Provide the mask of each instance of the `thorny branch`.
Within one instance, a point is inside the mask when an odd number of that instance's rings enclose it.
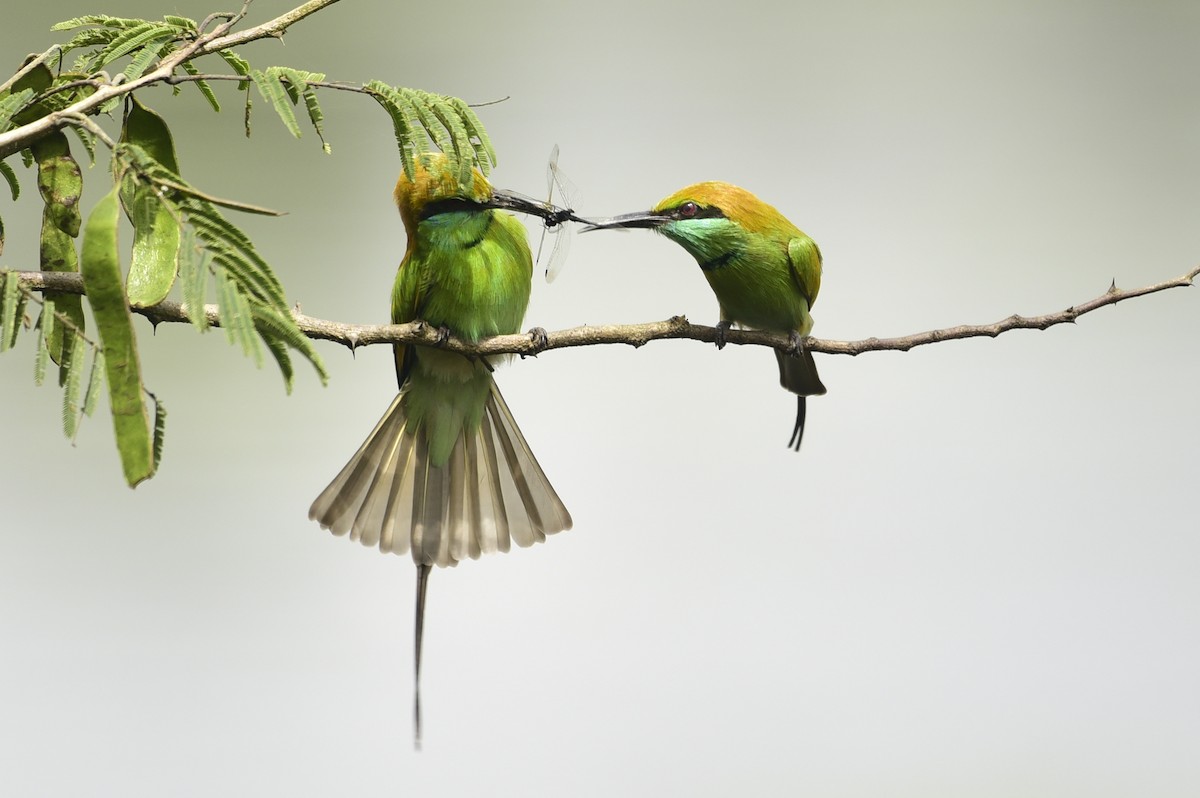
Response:
[[[688,339],[715,343],[718,330],[709,326],[692,324],[683,316],[641,324],[585,326],[546,333],[544,341],[535,332],[489,337],[474,344],[452,337],[440,343],[439,331],[421,322],[393,325],[367,325],[330,321],[304,315],[296,311],[293,315],[300,330],[311,339],[333,341],[353,349],[365,345],[404,343],[431,345],[466,355],[492,355],[508,353],[530,356],[552,349],[603,344],[624,344],[639,347],[655,339]],[[1190,286],[1200,273],[1200,266],[1169,280],[1124,291],[1112,285],[1104,294],[1059,312],[1036,316],[1014,315],[991,324],[957,326],[890,338],[870,338],[853,341],[838,341],[815,338],[806,339],[807,349],[826,354],[856,355],[874,351],[902,351],[937,342],[976,337],[994,337],[1014,329],[1045,329],[1062,323],[1072,323],[1084,314],[1122,301],[1174,288]],[[23,285],[32,290],[52,290],[83,295],[83,281],[77,273],[17,272]],[[733,329],[726,334],[727,343],[788,348],[787,334]],[[155,323],[189,321],[182,303],[166,301],[152,307],[132,309]],[[204,307],[210,326],[220,326],[219,307],[211,304]]]
[[[246,14],[246,6],[238,14],[218,15],[225,20],[208,32],[202,31],[213,18],[206,19],[199,36],[164,57],[154,68],[135,80],[127,81],[120,75],[110,81],[95,80],[97,88],[95,92],[66,108],[0,134],[0,160],[26,147],[35,140],[83,115],[93,114],[110,99],[127,94],[147,85],[168,80],[181,63],[200,56],[237,46],[247,42],[268,37],[281,38],[290,26],[325,7],[333,4],[338,0],[311,0],[270,21],[236,33],[228,32]]]

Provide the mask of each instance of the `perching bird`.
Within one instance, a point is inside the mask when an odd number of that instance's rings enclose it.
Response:
[[[360,449],[312,505],[308,516],[332,532],[397,555],[410,550],[418,569],[416,606],[414,715],[415,743],[420,746],[420,668],[425,592],[431,566],[451,566],[485,552],[508,551],[512,541],[524,548],[572,526],[571,517],[535,459],[492,378],[490,362],[434,348],[400,344],[394,346],[399,393]],[[443,155],[422,155],[411,179],[402,173],[393,194],[408,236],[407,250],[399,267],[392,294],[392,323],[420,320],[466,341],[519,331],[531,292],[532,262],[525,226],[498,206],[546,216],[547,208],[507,192],[495,191],[477,170],[470,186],[463,186]]]
[[[820,289],[822,258],[817,244],[774,208],[746,190],[724,182],[712,181],[693,184],[667,197],[649,211],[622,215],[590,225],[583,229],[650,228],[683,246],[696,260],[719,301],[720,312],[718,347],[724,347],[724,334],[733,323],[752,328],[790,334],[790,352],[776,350],[782,386],[798,396],[797,414],[789,446],[799,450],[806,418],[806,396],[826,394],[811,353],[803,348],[803,339],[810,334],[814,322],[809,313]]]

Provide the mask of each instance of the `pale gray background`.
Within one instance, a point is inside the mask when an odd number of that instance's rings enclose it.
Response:
[[[820,362],[829,395],[813,401],[803,453],[786,451],[793,401],[778,388],[770,352],[686,342],[554,352],[507,367],[498,379],[535,452],[575,516],[575,529],[541,546],[434,574],[428,618],[425,752],[413,754],[410,731],[412,564],[331,537],[306,520],[306,508],[388,405],[394,386],[389,350],[319,346],[333,374],[326,390],[302,367],[291,399],[271,369],[257,371],[219,335],[139,323],[146,379],[172,413],[161,474],[133,492],[123,487],[107,417],[87,421],[74,449],[59,436],[59,391],[32,387],[31,339],[0,360],[5,455],[0,462],[0,790],[9,795],[713,795],[922,796],[1195,795],[1200,788],[1200,542],[1195,483],[1200,296],[1194,288],[1133,301],[1061,328]],[[588,214],[641,210],[690,181],[730,179],[771,201],[819,242],[828,260],[815,331],[825,338],[882,336],[1062,309],[1116,284],[1128,288],[1181,274],[1200,258],[1200,7],[1195,2],[830,4],[345,2],[273,42],[243,48],[255,66],[282,64],[506,103],[480,110],[502,159],[495,183],[531,194],[542,191],[545,157],[556,141]],[[259,102],[255,138],[242,139],[239,101],[226,84],[227,113],[213,115],[190,89],[174,101],[160,88],[143,97],[173,122],[185,174],[209,191],[290,211],[282,220],[241,219],[308,314],[379,323],[405,239],[389,197],[398,166],[388,119],[365,97],[323,94],[334,156],[323,156],[313,135],[294,142]],[[716,318],[716,306],[692,260],[670,242],[640,233],[576,236],[568,269],[552,287],[536,281],[527,326]],[[4,68],[51,41],[50,23],[83,12],[205,15],[210,3],[68,2],[25,4],[0,27]],[[10,233],[5,265],[32,266],[37,202],[0,203]],[[290,5],[260,0],[251,17],[261,22]]]

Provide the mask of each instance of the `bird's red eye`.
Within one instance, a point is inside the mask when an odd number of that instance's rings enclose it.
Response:
[[[679,213],[682,218],[690,218],[695,217],[698,211],[698,207],[695,202],[687,201],[679,207]]]

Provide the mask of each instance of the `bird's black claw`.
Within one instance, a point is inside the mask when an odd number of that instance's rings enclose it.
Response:
[[[533,349],[527,355],[535,357],[548,347],[548,333],[543,327],[534,327],[527,332]],[[522,354],[523,358],[526,354]]]
[[[732,322],[725,320],[721,320],[715,327],[716,332],[715,341],[716,346],[720,350],[724,348],[727,342],[727,332],[732,328]]]
[[[789,338],[786,353],[792,356],[799,356],[805,354],[804,337],[794,330],[789,333]]]
[[[435,346],[440,347],[444,346],[449,340],[451,336],[451,332],[448,326],[443,325],[436,328],[436,338],[434,344]]]

